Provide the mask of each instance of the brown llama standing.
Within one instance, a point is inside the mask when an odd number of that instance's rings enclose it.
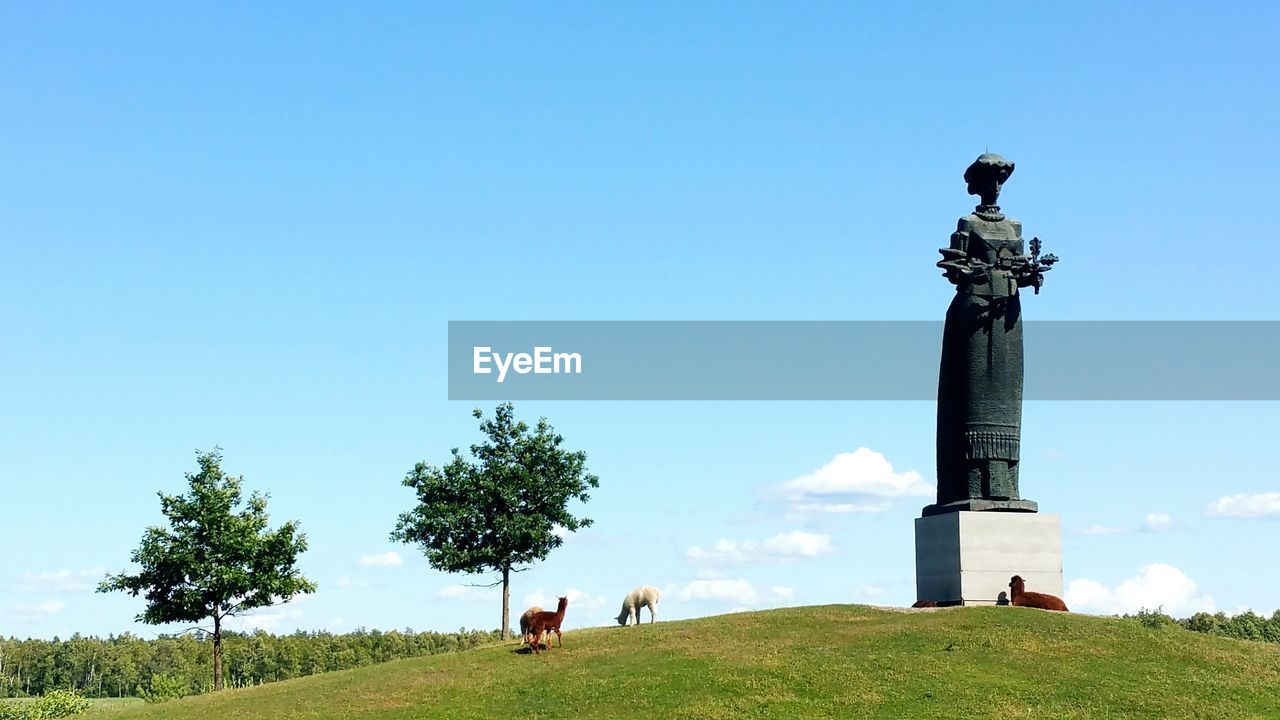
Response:
[[[530,644],[535,655],[537,654],[544,635],[548,637],[546,646],[549,651],[551,647],[548,633],[553,630],[557,636],[558,647],[563,647],[561,628],[568,602],[567,597],[559,597],[556,613],[545,611],[533,613],[529,620],[529,632],[533,639]]]
[[[1067,612],[1069,611],[1063,600],[1053,595],[1035,592],[1029,592],[1025,590],[1025,582],[1020,576],[1014,575],[1009,583],[1011,604],[1015,606],[1040,608],[1041,609]]]

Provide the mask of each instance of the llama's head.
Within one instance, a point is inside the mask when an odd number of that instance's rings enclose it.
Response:
[[[1011,579],[1009,586],[1012,593],[1016,595],[1025,592],[1025,582],[1020,576],[1014,575]]]
[[[568,597],[561,597],[558,599],[557,612],[562,613],[567,607],[568,601]]]
[[[630,613],[629,609],[624,607],[620,614],[615,618],[620,626],[626,626],[628,622],[630,617]]]

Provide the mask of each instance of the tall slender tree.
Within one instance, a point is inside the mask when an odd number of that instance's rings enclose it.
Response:
[[[593,520],[574,516],[569,509],[570,501],[589,501],[588,489],[598,487],[598,478],[586,470],[586,452],[563,449],[563,439],[543,417],[532,431],[526,423],[515,420],[513,405],[507,402],[498,406],[492,419],[485,419],[480,409],[473,412],[487,441],[470,446],[471,459],[465,458],[457,447],[452,450],[452,460],[440,468],[419,461],[402,482],[415,491],[418,504],[401,515],[391,536],[392,540],[419,545],[432,568],[453,573],[498,573],[498,579],[491,584],[502,586],[502,639],[509,637],[510,575],[545,557],[564,542],[557,527],[571,532],[589,526]]]
[[[317,587],[296,569],[297,556],[308,548],[295,520],[287,522],[275,530],[268,530],[267,496],[254,492],[245,503],[241,488],[243,478],[228,475],[221,469],[221,452],[216,447],[212,452],[197,453],[199,472],[185,474],[191,491],[186,495],[158,495],[169,527],[149,527],[130,559],[142,567],[139,573],[110,575],[98,586],[98,592],[125,591],[136,597],[145,592],[147,607],[136,619],[149,624],[196,623],[211,619],[213,678],[215,691],[223,688],[222,632],[225,619],[256,609],[287,601],[296,595],[314,592]]]

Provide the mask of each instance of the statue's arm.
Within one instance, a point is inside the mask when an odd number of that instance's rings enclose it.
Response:
[[[966,222],[962,219],[959,224],[957,231],[951,235],[949,247],[940,249],[943,259],[937,262],[937,266],[943,269],[945,277],[952,283],[957,285],[967,281],[976,273],[981,271],[970,258],[968,252],[969,234]]]
[[[1016,283],[1019,288],[1030,287],[1037,287],[1042,281],[1035,271],[1034,262],[1030,255],[1026,254],[1022,233],[1022,226],[1019,221],[1010,219],[1013,226],[1016,237],[1010,248],[1014,254],[1011,270]]]
[[[1043,273],[1041,269],[1028,262],[1019,266],[1015,269],[1014,276],[1018,287],[1021,288],[1031,287],[1037,290],[1043,286]]]
[[[1037,294],[1044,283],[1044,275],[1057,261],[1057,257],[1051,254],[1040,257],[1040,242],[1038,238],[1033,238],[1031,242],[1031,250],[1029,254],[1024,254],[1021,232],[1021,225],[1017,224],[1017,231],[1018,238],[1015,250],[1018,254],[1014,268],[1014,277],[1019,288],[1032,287]]]

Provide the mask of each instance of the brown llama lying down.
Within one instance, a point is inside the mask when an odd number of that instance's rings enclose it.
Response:
[[[530,645],[535,655],[539,652],[539,647],[544,636],[548,637],[546,648],[550,650],[549,632],[554,631],[557,637],[559,647],[563,647],[561,628],[568,602],[567,597],[559,597],[557,611],[553,613],[544,611],[534,613],[529,619],[529,632],[533,639]]]
[[[1029,592],[1025,590],[1025,582],[1020,576],[1016,575],[1011,578],[1009,586],[1010,591],[1011,604],[1015,606],[1040,608],[1041,609],[1067,612],[1069,611],[1062,599],[1052,595],[1035,592]]]
[[[532,616],[537,613],[544,611],[542,607],[535,605],[526,610],[521,616],[519,620],[520,633],[524,642],[530,642],[530,634],[529,629]]]

